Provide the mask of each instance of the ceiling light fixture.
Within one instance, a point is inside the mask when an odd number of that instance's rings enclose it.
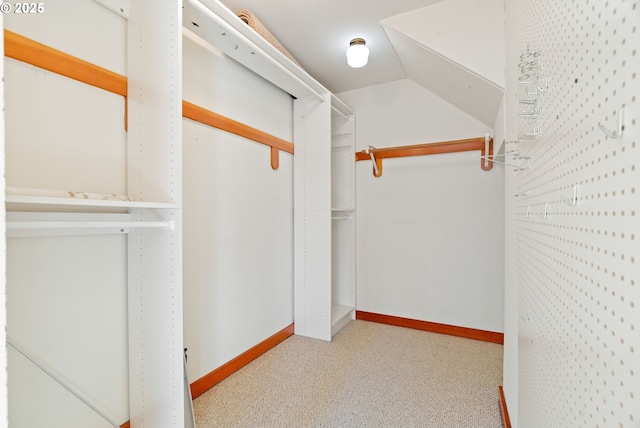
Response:
[[[346,52],[347,60],[349,66],[355,68],[359,68],[364,66],[368,63],[369,50],[366,46],[366,41],[361,38],[354,38],[350,43],[350,45]]]

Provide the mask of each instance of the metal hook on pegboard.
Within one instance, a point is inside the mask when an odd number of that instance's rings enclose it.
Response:
[[[619,109],[617,114],[618,118],[617,130],[615,132],[611,132],[608,128],[601,124],[599,124],[599,128],[609,137],[614,139],[618,139],[623,136],[624,128],[624,107]]]

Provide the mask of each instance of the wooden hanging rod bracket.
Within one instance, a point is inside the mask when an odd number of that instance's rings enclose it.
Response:
[[[127,102],[128,78],[111,71],[8,30],[4,30],[4,51],[6,56],[107,91],[124,97],[124,118],[125,132],[127,129],[128,104]],[[283,151],[294,154],[294,147],[292,143],[213,112],[183,100],[183,117],[226,131],[271,147],[270,153],[271,167],[276,171],[279,167],[279,151]]]
[[[450,153],[473,151],[481,151],[481,168],[486,171],[492,169],[493,165],[491,158],[493,154],[493,138],[480,137],[476,138],[425,144],[384,148],[370,148],[355,153],[355,161],[370,161],[374,162],[373,175],[379,178],[382,174],[382,159]]]
[[[244,124],[183,100],[182,104],[183,110],[183,117],[196,121],[200,123],[220,129],[265,145],[270,146],[270,157],[272,169],[277,170],[279,167],[279,153],[281,150],[292,154],[294,153],[294,147],[293,143],[287,141]]]

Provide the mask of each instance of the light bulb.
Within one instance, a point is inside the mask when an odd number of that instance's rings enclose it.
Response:
[[[361,38],[356,38],[350,41],[350,45],[346,52],[347,60],[349,66],[354,68],[358,68],[362,67],[368,63],[369,50],[366,46],[365,40]]]

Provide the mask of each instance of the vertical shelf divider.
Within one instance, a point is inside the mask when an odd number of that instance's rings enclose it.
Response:
[[[294,100],[294,142],[295,146],[294,167],[294,310],[295,334],[331,341],[331,165],[330,150],[331,128],[331,96],[326,92],[323,102],[312,96]]]
[[[329,341],[333,335],[355,317],[355,174],[353,114],[338,114],[332,117],[334,99],[339,113],[348,108],[327,92],[323,102],[314,97],[297,98],[294,102],[294,142],[295,146],[294,167],[294,317],[296,334]],[[339,147],[334,147],[334,140],[338,142]]]
[[[170,208],[165,211],[165,217],[175,223],[173,231],[133,230],[128,237],[129,337],[130,419],[132,427],[152,426],[156,427],[183,426],[185,413],[183,365],[183,341],[181,239],[181,209],[182,69],[182,8],[179,2],[158,3],[152,0],[132,0],[128,28],[128,193],[137,201],[158,201],[176,204],[177,208]],[[148,209],[130,209],[132,221],[149,221],[151,214]]]
[[[332,115],[331,150],[331,187],[332,211],[341,210],[343,215],[338,215],[332,223],[332,336],[355,318],[356,295],[355,290],[356,273],[355,268],[355,235],[356,223],[355,200],[355,160],[353,155],[355,151],[355,116],[351,114],[341,114],[340,107],[344,110],[346,106],[341,105],[338,99],[334,98],[336,114]]]

